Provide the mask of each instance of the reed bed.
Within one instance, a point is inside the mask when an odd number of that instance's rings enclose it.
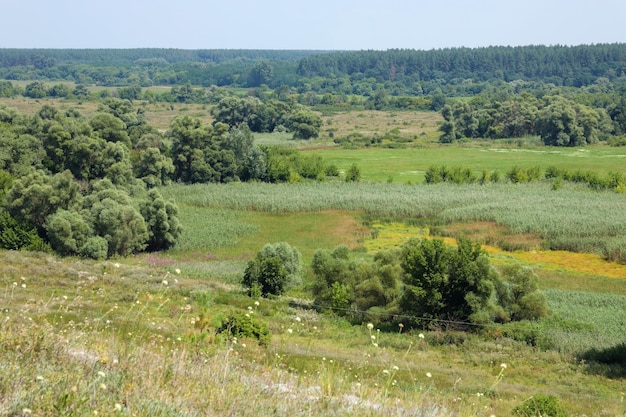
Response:
[[[440,184],[414,186],[402,184],[364,183],[307,183],[294,184],[237,183],[229,184],[175,185],[163,188],[163,194],[180,204],[200,208],[224,209],[273,213],[289,213],[337,210],[358,211],[379,219],[426,219],[436,222],[492,221],[510,229],[512,233],[532,233],[542,237],[547,248],[602,254],[613,260],[622,261],[626,260],[626,197],[618,193],[593,191],[577,185],[567,185],[558,190],[553,190],[548,183],[469,185]]]

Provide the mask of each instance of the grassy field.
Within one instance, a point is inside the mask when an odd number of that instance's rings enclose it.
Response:
[[[526,147],[521,148],[503,143],[497,144],[481,142],[470,146],[431,146],[422,148],[390,149],[381,148],[359,149],[322,148],[311,151],[320,154],[327,162],[336,164],[341,169],[345,170],[354,163],[360,166],[364,181],[386,181],[390,179],[394,182],[403,183],[423,183],[425,170],[434,165],[458,166],[470,168],[478,177],[484,168],[490,172],[497,171],[503,175],[514,166],[528,168],[537,166],[543,169],[552,166],[572,171],[579,170],[585,171],[590,170],[602,173],[613,171],[626,172],[626,148],[618,148],[606,146],[591,146],[583,148]]]

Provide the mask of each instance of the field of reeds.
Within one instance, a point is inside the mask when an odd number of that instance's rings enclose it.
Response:
[[[408,221],[431,221],[434,225],[455,222],[494,222],[507,228],[511,234],[533,234],[539,236],[542,248],[600,254],[611,259],[621,259],[626,253],[626,201],[622,194],[594,191],[573,184],[554,191],[548,183],[516,184],[461,185],[445,184],[412,186],[403,184],[369,183],[348,184],[344,183],[304,183],[300,184],[248,184],[172,186],[163,189],[164,195],[181,205],[187,206],[280,214],[334,210],[359,212],[376,219],[404,219]]]

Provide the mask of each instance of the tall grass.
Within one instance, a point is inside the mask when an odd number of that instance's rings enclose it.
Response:
[[[378,218],[413,219],[417,218],[440,219],[447,222],[460,221],[492,221],[509,228],[514,233],[533,233],[545,240],[548,248],[603,254],[614,260],[624,261],[622,254],[626,254],[626,200],[622,194],[591,191],[582,186],[566,185],[555,192],[547,183],[469,185],[439,184],[426,186],[374,183],[351,183],[249,184],[237,183],[224,185],[176,185],[163,188],[163,194],[179,203],[195,207],[214,208],[272,213],[289,213],[337,210],[359,211]]]
[[[554,289],[544,291],[553,316],[541,322],[541,331],[551,347],[565,353],[572,354],[579,358],[584,357],[591,351],[604,351],[626,343],[626,296],[622,295],[606,293],[594,293],[583,291],[570,291]],[[626,364],[626,359],[622,359],[622,363]],[[625,368],[620,372],[626,372]]]

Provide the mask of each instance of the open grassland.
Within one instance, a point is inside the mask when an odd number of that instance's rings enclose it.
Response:
[[[370,110],[357,111],[353,110],[323,116],[324,123],[321,129],[321,136],[326,137],[330,136],[341,139],[352,138],[356,140],[363,139],[382,139],[381,144],[389,144],[393,139],[408,144],[415,144],[434,139],[439,123],[443,120],[439,113],[435,112],[415,111],[402,111],[394,112]]]
[[[221,283],[219,275],[190,276],[175,263],[160,266],[141,257],[102,262],[61,259],[48,255],[0,251],[3,310],[0,322],[0,393],[0,415],[111,415],[166,416],[232,415],[357,416],[475,416],[510,415],[513,407],[537,393],[555,394],[572,415],[624,415],[623,380],[619,377],[606,378],[607,368],[579,360],[564,351],[544,350],[497,335],[497,327],[483,335],[425,332],[423,338],[416,333],[384,333],[356,327],[307,309],[305,301],[284,297],[274,300],[254,300]],[[600,296],[556,290],[546,293],[556,314],[549,332],[539,331],[540,338],[559,336],[562,340],[580,343],[601,339],[608,344],[620,339],[621,313],[605,319],[625,298],[615,295]],[[267,346],[258,346],[254,340],[235,340],[214,335],[213,326],[217,317],[236,308],[268,324],[273,337]]]
[[[379,148],[359,149],[321,148],[314,151],[322,156],[328,163],[332,163],[345,171],[351,164],[356,164],[360,167],[364,181],[391,181],[399,183],[420,183],[424,181],[424,174],[429,167],[435,165],[470,168],[478,177],[484,169],[490,172],[498,171],[503,176],[515,166],[523,168],[539,167],[544,170],[551,166],[572,171],[593,171],[603,174],[612,171],[626,173],[626,148],[618,148],[606,146],[590,146],[585,148],[525,147],[519,148],[493,142],[482,142],[478,144],[463,146],[432,146],[421,148],[393,149]]]

